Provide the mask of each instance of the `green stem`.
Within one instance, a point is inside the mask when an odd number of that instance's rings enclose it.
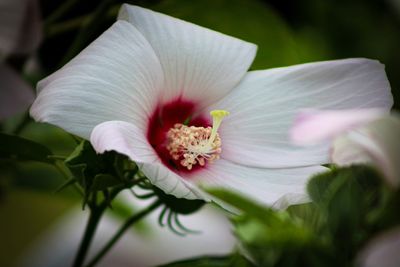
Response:
[[[79,267],[83,266],[84,262],[92,240],[96,231],[100,219],[105,211],[109,205],[110,201],[116,197],[119,192],[126,187],[122,186],[121,187],[117,187],[111,190],[110,194],[109,199],[105,199],[99,204],[97,204],[97,193],[93,194],[91,201],[88,202],[88,206],[90,207],[90,214],[88,222],[78,251],[74,262],[73,267]],[[146,209],[143,214],[136,214],[141,217],[139,219],[143,216],[147,214]]]
[[[92,267],[96,265],[102,258],[112,247],[119,239],[125,232],[128,229],[134,224],[160,206],[163,203],[159,200],[157,200],[145,209],[134,215],[125,222],[122,226],[107,244],[101,250],[86,266],[87,267]]]
[[[88,250],[97,228],[98,224],[103,213],[105,209],[105,206],[99,206],[101,207],[96,207],[92,209],[91,208],[89,219],[86,227],[85,232],[83,237],[78,251],[74,262],[73,267],[79,267],[83,266],[84,261],[87,254]]]
[[[71,172],[65,166],[63,162],[59,160],[55,160],[54,163],[55,168],[63,175],[66,180],[68,180],[73,176]],[[76,191],[83,197],[84,195],[84,193],[81,187],[76,183],[73,184]]]

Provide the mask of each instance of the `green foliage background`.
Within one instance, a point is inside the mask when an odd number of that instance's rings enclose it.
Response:
[[[314,61],[351,57],[365,57],[377,59],[386,65],[395,98],[395,107],[399,109],[399,99],[400,77],[397,73],[400,68],[400,9],[395,0],[373,0],[369,1],[357,0],[315,0],[293,1],[229,0],[154,0],[150,1],[126,1],[165,13],[258,44],[258,53],[251,69],[262,69]],[[21,254],[40,234],[44,230],[61,215],[79,202],[80,198],[75,192],[68,188],[56,194],[53,192],[65,181],[57,169],[45,163],[22,160],[17,161],[1,158],[12,142],[0,134],[0,266],[12,266]],[[73,4],[71,9],[56,20],[52,20],[51,16],[58,7],[67,1],[61,0],[41,0],[42,15],[46,19],[44,39],[37,54],[42,67],[25,78],[33,85],[76,54],[112,24],[122,1],[99,1],[95,0],[81,1],[68,0]],[[19,116],[2,123],[0,129],[6,133],[13,133],[20,123],[25,120],[25,127],[16,134],[27,139],[32,140],[44,145],[57,155],[66,156],[70,154],[76,145],[76,141],[63,131],[52,126],[34,123],[25,117]],[[294,251],[301,246],[318,247],[323,240],[315,241],[314,232],[282,215],[272,219],[269,227],[285,227],[297,235],[293,247]],[[245,233],[246,238],[253,238],[251,231],[264,225],[257,221],[257,213],[253,217],[237,219],[238,235]],[[337,231],[343,227],[356,227],[361,221],[351,222],[355,225],[341,226],[339,217],[329,230],[320,231]],[[277,242],[284,242],[278,230],[274,235],[261,236],[256,238],[276,238]],[[292,213],[299,213],[301,217],[314,213],[308,209],[297,209]],[[9,63],[18,67],[22,59],[9,58]],[[226,259],[208,259],[217,266],[217,261],[226,263]],[[343,205],[354,203],[354,199],[348,199]],[[351,212],[363,208],[350,206]],[[318,224],[318,217],[311,220]],[[363,237],[354,237],[356,242]],[[267,261],[277,260],[272,256]],[[346,244],[337,244],[337,248]],[[318,198],[316,192],[313,197]]]

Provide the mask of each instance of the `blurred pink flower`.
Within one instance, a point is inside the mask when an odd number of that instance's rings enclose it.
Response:
[[[4,63],[5,59],[11,55],[23,55],[32,53],[37,48],[42,37],[40,13],[37,0],[0,0],[0,78],[1,82],[0,87],[0,121],[25,111],[32,103],[34,99],[34,93],[32,89],[22,78],[18,73]]]
[[[34,99],[34,92],[32,88],[11,68],[4,64],[0,64],[0,78],[1,82],[0,89],[0,121],[4,120],[8,118],[23,112],[33,103]]]
[[[114,150],[127,155],[139,164],[144,174],[157,186],[169,194],[190,199],[209,199],[199,186],[223,187],[248,195],[261,202],[276,206],[306,201],[305,184],[310,175],[323,170],[319,165],[328,161],[328,145],[303,148],[292,144],[287,136],[294,116],[299,109],[311,108],[339,109],[369,107],[389,109],[392,104],[392,97],[383,65],[376,61],[365,59],[350,59],[312,63],[282,68],[246,72],[256,55],[256,45],[177,19],[139,7],[124,4],[121,8],[118,19],[112,26],[64,67],[38,84],[38,96],[31,109],[31,114],[36,120],[57,125],[68,131],[91,141],[97,151]],[[213,110],[217,110],[213,123],[208,114]],[[225,110],[231,113],[222,122]]]
[[[358,256],[357,262],[357,266],[364,267],[398,267],[400,262],[400,256],[399,252],[400,248],[400,228],[397,227],[382,233],[378,235],[370,241]]]
[[[328,111],[324,110],[318,111],[317,110],[300,113],[295,122],[291,132],[292,140],[299,144],[317,143],[326,140],[332,141],[331,156],[332,162],[342,166],[360,163],[365,163],[373,165],[382,172],[387,183],[394,187],[400,186],[400,143],[399,139],[400,133],[400,119],[397,114],[390,116],[386,110],[378,109],[360,109],[358,110]]]
[[[3,61],[4,58],[11,54],[28,54],[34,51],[38,46],[42,38],[41,19],[39,6],[37,0],[0,0],[0,61]]]

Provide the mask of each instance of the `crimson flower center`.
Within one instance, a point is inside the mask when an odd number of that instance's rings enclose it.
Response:
[[[206,161],[212,162],[217,159],[219,159],[219,155],[221,152],[221,140],[217,132],[213,139],[211,127],[203,128],[205,127],[188,126],[181,124],[177,124],[167,132],[167,137],[168,141],[167,149],[174,160],[179,161],[180,164],[190,170],[196,165],[205,166]]]
[[[179,98],[178,99],[162,105],[158,105],[154,112],[150,118],[148,126],[147,137],[149,142],[157,153],[162,162],[170,169],[176,171],[191,172],[206,167],[207,163],[210,163],[218,159],[221,152],[221,139],[217,131],[222,119],[228,112],[220,110],[210,112],[213,119],[212,128],[209,119],[202,114],[197,114],[196,104],[190,101],[186,101]]]

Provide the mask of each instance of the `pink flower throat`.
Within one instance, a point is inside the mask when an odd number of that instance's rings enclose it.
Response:
[[[198,170],[206,166],[207,161],[213,161],[219,157],[221,141],[218,135],[212,143],[207,153],[203,153],[200,148],[196,150],[191,148],[201,147],[205,145],[211,133],[211,124],[209,119],[202,114],[198,115],[194,115],[197,108],[195,103],[179,99],[163,104],[159,104],[150,118],[147,133],[147,137],[149,142],[157,153],[163,163],[169,168],[174,171],[191,172]]]

